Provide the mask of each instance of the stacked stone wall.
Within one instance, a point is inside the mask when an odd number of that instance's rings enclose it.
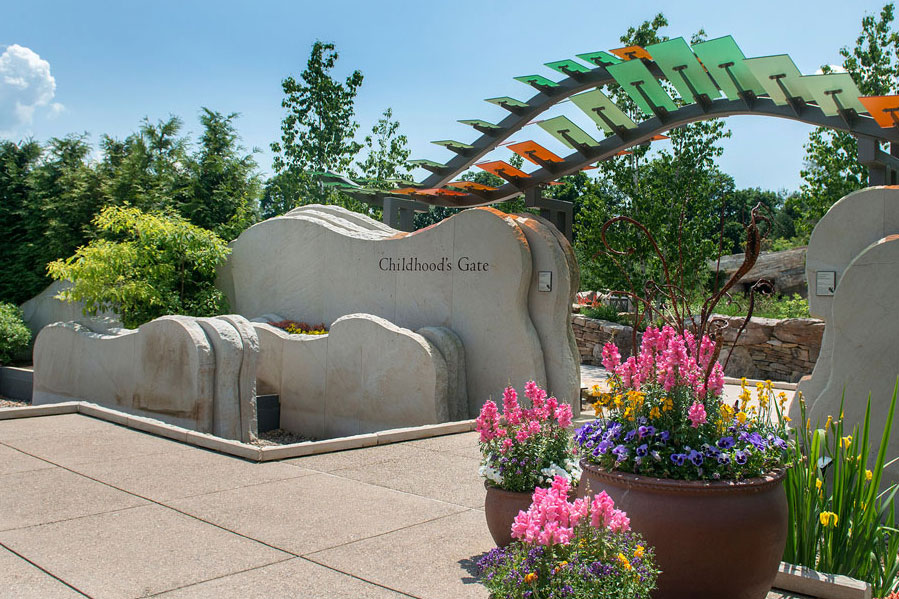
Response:
[[[721,316],[729,325],[724,332],[724,346],[720,358],[722,364],[727,363],[725,372],[727,376],[795,382],[803,376],[811,373],[820,352],[824,321],[809,318],[785,319],[752,318],[741,335],[736,345],[731,349],[733,341],[742,325],[742,318]],[[630,356],[632,344],[632,327],[587,317],[580,314],[572,314],[572,323],[582,364],[601,365],[603,344],[612,341],[618,346],[622,357]]]

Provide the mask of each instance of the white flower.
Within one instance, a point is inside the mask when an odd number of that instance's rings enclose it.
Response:
[[[486,479],[490,481],[496,485],[500,485],[503,483],[503,479],[498,470],[497,470],[486,464],[482,464],[480,467],[478,472],[481,477]]]

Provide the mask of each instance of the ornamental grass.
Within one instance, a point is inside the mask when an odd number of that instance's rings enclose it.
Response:
[[[894,596],[899,590],[899,533],[896,522],[894,500],[898,486],[893,484],[880,491],[884,470],[898,459],[886,460],[899,387],[898,381],[890,403],[883,434],[876,448],[870,444],[871,400],[869,395],[864,421],[847,433],[844,429],[842,401],[839,418],[828,417],[823,427],[813,429],[806,415],[806,404],[800,396],[800,414],[805,426],[794,429],[797,443],[792,446],[794,467],[788,472],[785,482],[791,520],[783,561],[834,574],[841,574],[871,583],[875,597]]]
[[[494,598],[513,599],[581,598],[586,599],[648,599],[656,584],[658,573],[652,549],[646,546],[641,537],[630,530],[630,523],[625,513],[615,508],[613,501],[604,491],[591,498],[581,498],[569,501],[572,489],[569,480],[562,476],[556,476],[548,489],[536,488],[529,511],[518,513],[512,528],[513,543],[506,548],[495,548],[478,562],[481,580]]]

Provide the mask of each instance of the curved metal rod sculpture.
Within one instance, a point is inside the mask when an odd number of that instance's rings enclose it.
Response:
[[[658,324],[669,325],[679,333],[689,330],[699,339],[708,334],[716,343],[715,352],[705,373],[706,384],[711,374],[714,363],[720,356],[722,333],[730,324],[723,319],[713,317],[715,307],[725,298],[730,303],[735,302],[729,293],[737,282],[753,268],[761,251],[761,243],[770,227],[770,220],[761,213],[763,206],[758,204],[752,209],[749,224],[745,225],[746,243],[743,262],[722,287],[703,302],[698,315],[691,314],[689,297],[685,290],[671,279],[669,263],[652,234],[642,223],[630,217],[619,216],[606,221],[601,228],[601,238],[607,255],[611,257],[628,282],[630,290],[612,290],[608,295],[622,295],[633,299],[635,305],[632,338],[633,352],[638,353],[637,332],[640,324],[648,318]],[[635,246],[617,250],[611,246],[607,237],[608,229],[618,221],[635,227],[646,237],[661,264],[665,283],[660,284],[650,278],[644,285],[643,295],[638,294],[632,282],[617,257],[633,255],[636,251]],[[755,296],[761,285],[770,283],[761,279],[749,289],[749,302],[747,314],[738,331],[731,347],[735,346],[752,316],[755,305]],[[764,234],[759,227],[759,222],[765,222],[768,226]]]

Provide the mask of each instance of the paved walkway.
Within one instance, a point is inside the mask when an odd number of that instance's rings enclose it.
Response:
[[[474,576],[474,564],[492,545],[482,511],[484,488],[476,473],[479,459],[475,432],[259,465],[167,440],[79,414],[0,421],[0,597],[51,599],[55,598],[212,597],[216,599],[265,597],[370,599],[412,597],[424,599],[487,598]]]

